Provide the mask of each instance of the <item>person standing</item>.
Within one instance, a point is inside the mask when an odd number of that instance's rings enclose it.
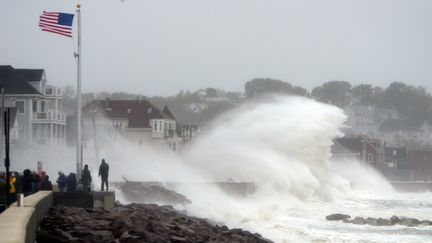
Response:
[[[75,191],[75,190],[77,186],[77,181],[75,173],[70,173],[67,178],[67,192],[71,192]]]
[[[101,191],[104,191],[104,183],[106,186],[106,190],[107,192],[109,188],[108,185],[108,180],[109,166],[105,161],[105,159],[102,159],[101,166],[100,164],[99,171],[99,176],[100,176],[102,181],[101,184]]]
[[[59,176],[56,182],[57,182],[59,191],[62,192],[66,192],[67,184],[67,179],[65,175],[62,171],[59,171],[58,174]]]
[[[43,191],[53,191],[53,188],[52,183],[49,179],[49,177],[50,176],[46,175],[45,174],[44,179],[40,186],[40,190]]]
[[[24,195],[24,196],[28,196],[28,195],[32,194],[32,186],[33,178],[31,170],[27,169],[26,168],[23,172],[23,175],[21,185],[21,190]]]
[[[88,168],[88,167],[87,163],[84,167],[84,171],[83,169],[81,179],[84,191],[89,192],[91,192],[91,185],[92,179],[91,174]]]

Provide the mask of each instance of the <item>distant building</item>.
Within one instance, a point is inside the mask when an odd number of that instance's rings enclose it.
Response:
[[[121,136],[134,143],[140,145],[145,142],[149,142],[155,146],[174,151],[182,151],[182,139],[177,135],[176,131],[177,121],[166,106],[163,110],[160,110],[148,101],[140,99],[132,100],[114,100],[106,99],[104,100],[94,100],[83,107],[83,123],[85,139],[89,140],[91,135],[98,132],[94,129],[102,130],[105,132],[111,132],[110,136]]]
[[[405,169],[409,169],[407,150],[405,147],[385,147],[385,163],[391,168]]]
[[[66,117],[62,110],[62,94],[60,89],[47,84],[45,72],[43,69],[16,69],[11,66],[7,65],[5,66],[0,66],[0,77],[1,87],[4,88],[5,98],[5,103],[15,107],[17,112],[16,117],[16,122],[11,132],[16,143],[26,145],[64,145],[66,134]]]
[[[416,181],[432,181],[432,151],[430,150],[415,150],[411,151],[407,151],[408,156],[409,164],[413,172],[413,179]]]
[[[383,122],[396,119],[399,119],[400,115],[397,111],[390,109],[384,109],[380,108],[370,107],[359,105],[351,105],[345,107],[344,110],[348,117],[346,124],[349,127],[345,129],[346,134],[357,135],[365,135],[371,138],[378,138],[382,140],[384,139],[379,136],[379,128]]]
[[[381,138],[386,141],[393,146],[402,146],[415,147],[430,146],[432,142],[431,140],[432,132],[432,126],[428,122],[406,119],[397,119],[395,120],[389,120],[382,122],[380,126],[378,131]]]
[[[380,121],[376,118],[374,110],[370,108],[364,106],[356,105],[351,106],[347,106],[344,110],[348,117],[347,122],[347,126],[346,133],[354,135],[364,135],[375,138],[376,136]]]
[[[376,139],[371,139],[365,136],[345,136],[345,137],[334,139],[334,144],[331,149],[332,157],[335,159],[353,159],[366,162],[371,165],[377,168],[382,168],[384,165],[384,152],[383,147],[380,140]]]

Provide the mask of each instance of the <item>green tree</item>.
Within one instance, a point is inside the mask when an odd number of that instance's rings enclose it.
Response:
[[[260,96],[264,94],[287,94],[306,95],[307,93],[306,89],[299,87],[294,87],[289,83],[278,80],[270,79],[258,78],[247,82],[245,85],[245,94],[248,99],[253,98]]]
[[[351,84],[345,81],[332,81],[324,83],[322,86],[317,87],[312,90],[311,95],[319,101],[331,104],[342,107],[350,103],[351,99],[352,99],[351,94]]]
[[[403,115],[411,119],[414,119],[422,121],[426,119],[430,119],[430,108],[432,104],[432,99],[430,95],[424,87],[419,86],[417,87],[400,82],[393,82],[384,90],[381,103],[382,107],[391,108],[395,109]]]

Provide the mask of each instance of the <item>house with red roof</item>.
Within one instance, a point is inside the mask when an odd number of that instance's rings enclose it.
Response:
[[[161,148],[167,149],[178,152],[182,150],[182,139],[176,135],[176,119],[167,107],[161,110],[148,101],[143,99],[129,100],[114,100],[107,99],[103,100],[94,100],[83,107],[84,139],[89,139],[99,132],[107,133],[112,136],[121,136],[131,142],[140,145],[145,143],[149,143]]]

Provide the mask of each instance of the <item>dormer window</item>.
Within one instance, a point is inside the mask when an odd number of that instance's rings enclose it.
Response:
[[[148,108],[147,110],[147,114],[150,114],[152,112],[152,108]]]
[[[130,108],[127,109],[127,114],[130,114],[132,111],[132,109]]]

